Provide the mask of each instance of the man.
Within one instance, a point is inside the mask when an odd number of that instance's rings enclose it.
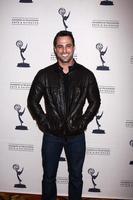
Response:
[[[75,42],[72,33],[68,31],[61,31],[54,37],[54,51],[57,58],[57,63],[40,70],[34,78],[28,97],[28,107],[32,116],[36,121],[39,127],[43,132],[42,155],[42,160],[44,173],[42,183],[42,200],[56,200],[57,193],[56,182],[56,176],[60,157],[63,147],[65,152],[67,160],[69,176],[69,186],[68,190],[69,196],[69,200],[81,200],[83,182],[82,179],[82,171],[85,155],[85,136],[84,132],[86,129],[88,124],[94,117],[97,113],[100,105],[100,96],[96,80],[92,72],[83,66],[79,64],[74,60],[73,56],[75,48]],[[45,106],[45,113],[40,103],[41,98],[44,98]],[[85,112],[83,114],[83,109],[86,99],[88,100],[88,106]]]

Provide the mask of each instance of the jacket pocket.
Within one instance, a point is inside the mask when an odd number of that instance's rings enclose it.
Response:
[[[47,132],[48,131],[50,126],[48,120],[46,119],[38,121],[37,120],[37,124],[39,128],[42,132]]]
[[[86,128],[84,124],[84,122],[82,118],[82,116],[77,119],[70,119],[68,122],[68,130],[71,132],[81,132],[85,130]]]

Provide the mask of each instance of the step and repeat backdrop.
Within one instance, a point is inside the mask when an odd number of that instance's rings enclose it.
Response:
[[[133,199],[133,108],[132,104],[133,100],[133,22],[133,0],[117,0],[112,1],[108,0],[53,0],[0,0],[0,92],[1,90],[0,100],[0,191],[9,192],[41,194],[42,167],[41,162],[41,155],[42,133],[33,120],[27,108],[27,96],[33,79],[37,71],[57,61],[53,51],[53,39],[56,33],[61,30],[67,30],[72,31],[76,42],[76,48],[74,56],[75,60],[94,72],[97,79],[101,96],[101,106],[97,115],[89,125],[86,131],[86,143],[87,149],[83,172],[84,183],[83,192],[83,197],[90,197],[128,199]],[[58,194],[67,196],[68,189],[68,176],[66,158],[63,150],[60,160],[57,178]]]

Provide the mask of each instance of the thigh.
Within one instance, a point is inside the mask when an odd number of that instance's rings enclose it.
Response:
[[[77,173],[77,177],[80,173],[81,174],[84,161],[86,148],[85,139],[85,135],[83,134],[78,136],[77,136],[74,138],[70,140],[66,143],[65,147],[64,147],[68,163],[68,169],[69,173]]]
[[[49,134],[44,134],[42,145],[42,163],[44,171],[45,172],[49,173],[54,176],[57,170],[60,157],[63,147],[63,143],[60,138],[57,137]]]

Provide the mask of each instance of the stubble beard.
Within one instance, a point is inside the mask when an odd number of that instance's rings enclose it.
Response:
[[[70,57],[66,58],[58,57],[56,54],[57,61],[58,61],[63,64],[67,64],[68,62],[68,64],[73,61],[73,53]]]

